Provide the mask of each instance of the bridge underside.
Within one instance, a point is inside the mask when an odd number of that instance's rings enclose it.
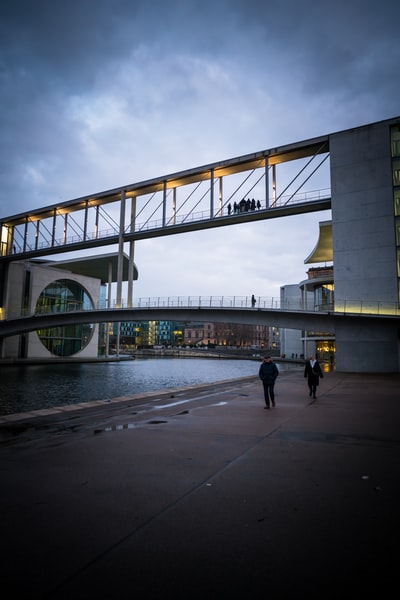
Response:
[[[343,372],[371,372],[371,364],[376,365],[372,372],[396,372],[400,370],[399,359],[400,317],[392,316],[357,315],[338,313],[314,313],[297,311],[293,312],[281,310],[260,310],[192,307],[188,308],[177,308],[111,309],[30,316],[0,322],[0,338],[44,328],[62,326],[72,323],[87,323],[145,321],[188,321],[236,323],[251,325],[262,325],[301,330],[311,329],[331,332],[335,334],[337,349],[336,370]]]

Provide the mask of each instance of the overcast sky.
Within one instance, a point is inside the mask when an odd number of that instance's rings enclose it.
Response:
[[[2,0],[0,10],[0,218],[140,181],[400,115],[400,43],[399,39],[400,3],[393,0],[302,0],[170,0]],[[134,259],[140,272],[134,296],[235,295],[279,296],[280,286],[307,278],[304,260],[318,241],[318,221],[331,218],[329,212],[323,212],[137,242]]]

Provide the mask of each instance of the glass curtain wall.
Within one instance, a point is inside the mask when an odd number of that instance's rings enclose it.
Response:
[[[45,288],[40,295],[36,305],[35,312],[37,314],[60,312],[67,312],[77,310],[89,310],[93,308],[93,304],[87,292],[78,282],[72,280],[64,279],[55,281]],[[87,346],[91,339],[93,331],[93,324],[72,324],[66,326],[58,327],[44,328],[37,331],[39,338],[48,351],[57,356],[70,356],[77,353]]]

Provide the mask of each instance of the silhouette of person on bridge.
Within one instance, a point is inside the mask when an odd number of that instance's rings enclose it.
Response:
[[[254,295],[254,293],[251,298],[251,302],[252,308],[254,308],[256,304],[256,299]]]

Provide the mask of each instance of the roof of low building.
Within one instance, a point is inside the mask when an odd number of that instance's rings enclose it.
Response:
[[[59,269],[64,269],[80,275],[97,278],[103,283],[107,283],[111,274],[111,282],[116,282],[118,273],[118,253],[110,253],[106,254],[81,257],[73,259],[61,261],[49,261],[44,264]],[[124,252],[123,256],[122,275],[122,281],[128,281],[129,277],[129,258]],[[138,280],[138,270],[134,263],[134,270],[133,279]]]

